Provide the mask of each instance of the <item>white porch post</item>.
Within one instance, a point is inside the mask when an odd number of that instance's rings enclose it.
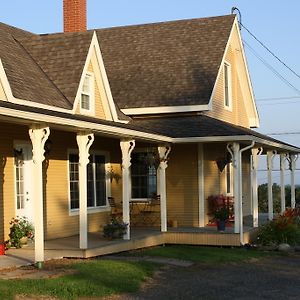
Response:
[[[234,200],[234,233],[239,233],[240,231],[240,214],[239,216],[240,211],[240,207],[239,203],[242,199],[239,199],[240,195],[240,177],[239,179],[240,173],[240,167],[241,169],[239,156],[240,154],[240,147],[239,143],[233,143],[228,145],[227,144],[227,148],[230,153],[232,157],[233,172],[234,182],[234,194],[233,192]]]
[[[251,177],[252,197],[252,209],[253,223],[253,227],[258,227],[258,193],[257,174],[259,156],[262,152],[263,148],[254,148],[256,149],[252,149],[251,168]]]
[[[127,231],[123,238],[126,240],[130,240],[130,204],[129,202],[131,198],[131,178],[130,174],[131,158],[131,154],[135,146],[135,140],[129,140],[125,141],[121,141],[120,144],[122,155],[122,190],[123,212],[123,222],[127,224],[128,224]]]
[[[87,234],[88,230],[87,215],[87,166],[89,162],[89,150],[94,140],[94,134],[85,132],[79,132],[76,137],[77,142],[79,151],[79,214],[80,232],[79,243],[80,249],[87,249],[88,245],[88,238]]]
[[[282,153],[280,155],[280,177],[281,195],[281,212],[284,212],[285,210],[286,203],[285,202],[285,167],[286,154]]]
[[[45,143],[49,136],[50,132],[49,127],[43,127],[35,125],[29,129],[29,135],[32,143],[33,151],[33,176],[35,184],[35,187],[33,191],[34,215],[35,237],[35,262],[40,269],[44,260],[44,229],[43,206],[43,182],[42,163],[45,158],[43,153],[45,152],[44,147]]]
[[[158,175],[159,177],[160,198],[161,223],[161,231],[166,233],[167,229],[167,208],[166,187],[166,171],[168,159],[168,156],[171,150],[171,146],[159,146],[158,148],[158,152],[160,161],[158,169],[159,169]]]
[[[296,161],[298,158],[299,157],[291,153],[290,157],[290,161],[291,179],[291,208],[295,208],[296,201],[295,196],[295,175]]]
[[[205,225],[205,201],[204,196],[205,198],[204,189],[204,161],[203,144],[198,144],[198,187],[199,215],[199,227],[204,227]]]
[[[274,155],[275,157],[276,152],[272,151],[268,151],[267,154],[267,160],[268,178],[268,218],[269,220],[273,220],[274,211],[273,210],[273,201],[272,184],[273,184],[272,179],[272,174]]]

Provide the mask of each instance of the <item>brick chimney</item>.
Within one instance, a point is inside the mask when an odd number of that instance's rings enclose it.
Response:
[[[86,0],[65,0],[63,1],[64,21],[64,32],[75,32],[86,31],[87,29],[87,16],[86,18],[87,11],[86,4]]]

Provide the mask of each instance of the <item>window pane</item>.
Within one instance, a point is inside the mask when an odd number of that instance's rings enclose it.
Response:
[[[131,162],[132,162],[131,170],[132,182],[132,198],[149,198],[157,191],[156,180],[156,170],[155,166],[151,166],[146,162],[150,161],[148,156],[153,154],[151,153],[144,153],[138,152],[140,153],[133,153]]]
[[[95,167],[96,183],[95,181],[96,189],[96,205],[99,206],[105,206],[106,204],[106,182],[105,163],[105,157],[102,155],[96,155],[95,158]]]
[[[87,166],[87,206],[90,207],[94,207],[95,205],[94,188],[94,184],[93,167],[93,157],[94,156],[90,155],[90,161],[88,165]]]
[[[70,175],[69,173],[70,189],[70,197],[71,201],[70,205],[71,209],[78,209],[79,207],[79,183],[78,164],[79,158],[78,154],[70,154],[69,157],[69,169]]]
[[[83,92],[88,93],[90,93],[90,83],[91,77],[88,75],[86,75],[84,80],[83,87]]]
[[[90,110],[90,95],[82,94],[81,95],[81,108],[83,109]]]

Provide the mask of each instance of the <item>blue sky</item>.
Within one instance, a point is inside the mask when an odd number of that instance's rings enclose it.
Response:
[[[299,32],[300,0],[295,0],[284,1],[280,0],[253,0],[249,1],[213,0],[206,1],[194,0],[153,0],[149,1],[133,0],[111,0],[107,1],[93,0],[88,0],[88,28],[98,28],[182,19],[204,17],[229,14],[233,6],[238,7],[242,14],[242,23],[250,30],[297,73],[300,73],[300,36]],[[246,49],[251,77],[256,98],[261,122],[260,132],[264,133],[285,132],[300,132],[299,114],[300,110],[300,99],[260,101],[264,98],[272,98],[300,96],[297,92],[288,87],[271,72],[250,52]],[[0,21],[37,33],[57,32],[62,31],[62,0],[50,0],[46,1],[36,0],[12,0],[1,2]],[[258,52],[260,56],[272,66],[300,91],[300,79],[288,72],[253,40],[243,29],[242,35],[246,42]],[[274,137],[296,145],[300,147],[300,135],[282,135]]]

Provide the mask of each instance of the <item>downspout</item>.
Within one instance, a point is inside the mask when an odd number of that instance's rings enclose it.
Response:
[[[239,156],[238,154],[239,164],[239,201],[239,207],[240,223],[240,227],[239,225],[240,231],[240,244],[243,245],[244,245],[243,226],[243,212],[242,193],[242,153],[250,149],[255,145],[255,141],[252,141],[251,145],[249,145],[239,150]]]

